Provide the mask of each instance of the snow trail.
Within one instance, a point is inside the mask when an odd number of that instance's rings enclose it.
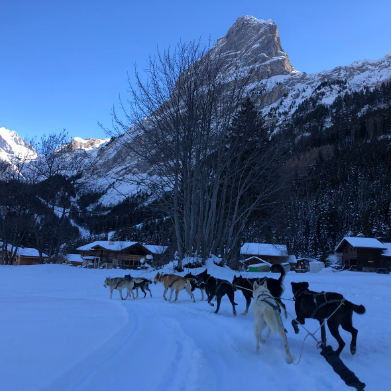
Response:
[[[0,389],[15,391],[69,391],[106,391],[124,387],[139,390],[199,391],[239,390],[261,384],[263,388],[276,388],[280,391],[303,390],[336,391],[348,389],[322,357],[310,337],[306,340],[300,365],[286,365],[283,344],[279,336],[271,336],[256,355],[252,309],[247,316],[234,317],[228,299],[224,296],[219,314],[204,301],[200,301],[201,291],[195,290],[196,303],[192,303],[186,292],[180,292],[177,303],[167,303],[162,299],[163,285],[151,285],[153,298],[120,300],[117,290],[109,300],[109,290],[103,288],[104,277],[125,275],[126,271],[87,270],[58,265],[0,267],[0,343],[3,358],[0,368]],[[391,278],[387,275],[348,272],[337,273],[299,274],[287,273],[283,298],[291,298],[290,281],[309,281],[311,289],[341,292],[352,303],[366,305],[366,315],[353,314],[353,324],[358,330],[357,354],[353,356],[349,353],[350,333],[339,330],[347,345],[341,355],[342,360],[367,385],[367,389],[386,389],[391,378],[387,365],[391,343],[387,337],[391,318]],[[291,352],[296,360],[299,356],[305,331],[295,335],[289,320],[283,319]],[[226,269],[217,268],[209,271],[218,277],[232,280],[234,272]],[[238,314],[245,309],[245,298],[238,290],[235,294]],[[318,328],[319,322],[308,319],[305,326],[312,331]],[[327,329],[328,341],[334,348],[338,345]],[[294,315],[294,302],[286,301],[288,311]],[[152,279],[156,271],[145,276]],[[267,275],[278,279],[278,274]]]

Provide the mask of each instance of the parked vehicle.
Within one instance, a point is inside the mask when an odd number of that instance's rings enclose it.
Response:
[[[389,269],[385,268],[378,268],[376,271],[376,273],[381,274],[390,274],[390,273]]]

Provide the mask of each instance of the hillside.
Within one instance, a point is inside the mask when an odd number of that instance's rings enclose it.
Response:
[[[259,20],[250,16],[241,16],[210,50],[212,56],[219,56],[223,62],[223,75],[228,84],[239,71],[247,83],[246,92],[264,120],[264,126],[268,131],[285,139],[288,151],[283,169],[284,187],[284,198],[267,223],[259,224],[257,217],[245,234],[245,240],[287,243],[292,251],[299,255],[310,255],[324,259],[341,237],[348,233],[368,235],[391,241],[391,212],[389,142],[391,135],[391,53],[378,60],[360,60],[350,65],[314,74],[307,74],[294,68],[282,46],[276,24],[270,20]],[[169,221],[160,219],[167,217],[152,208],[154,197],[145,191],[137,176],[147,175],[147,169],[129,149],[129,134],[103,140],[74,138],[63,159],[79,162],[72,169],[61,174],[72,177],[76,197],[70,202],[69,215],[74,224],[87,229],[94,235],[116,231],[118,239],[148,240],[153,236],[153,242],[168,242],[171,234]],[[22,146],[34,158],[34,153],[15,133],[2,131],[0,139],[0,159],[9,163]]]

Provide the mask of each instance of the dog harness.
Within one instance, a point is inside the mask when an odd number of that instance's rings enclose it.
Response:
[[[258,294],[256,298],[256,303],[259,300],[264,302],[271,306],[274,310],[279,312],[280,313],[281,313],[281,309],[279,305],[277,303],[274,297],[269,294],[265,292],[262,292]],[[272,301],[271,303],[269,299],[273,300],[273,303]],[[266,298],[262,298],[263,295]]]
[[[325,306],[329,304],[336,303],[341,303],[345,301],[345,298],[328,300],[326,296],[327,292],[323,291],[319,293],[311,292],[307,291],[304,289],[302,289],[299,294],[294,294],[294,299],[296,300],[303,294],[311,295],[313,299],[315,305],[315,309],[313,311],[310,316],[310,318],[315,318],[315,316],[318,311],[319,310]],[[318,297],[321,296],[324,300],[324,302],[319,304],[318,301]]]
[[[183,277],[177,277],[177,278],[173,280],[171,284],[170,283],[169,288],[171,288],[174,283],[182,278]]]
[[[121,284],[124,279],[122,277],[121,281],[120,279],[114,289],[117,289],[120,284],[120,282]]]
[[[225,280],[220,280],[220,282],[218,286],[217,284],[216,290],[217,291],[221,285],[225,283],[231,285],[232,287],[232,285],[229,281]],[[216,284],[218,280],[218,279],[214,279],[216,280]]]

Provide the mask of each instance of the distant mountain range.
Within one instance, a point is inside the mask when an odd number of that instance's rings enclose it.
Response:
[[[357,61],[350,65],[338,67],[332,70],[313,74],[308,74],[295,70],[281,45],[277,25],[271,20],[262,20],[249,16],[243,16],[238,18],[224,37],[220,38],[211,50],[219,52],[224,61],[224,71],[227,78],[239,68],[246,74],[251,71],[252,75],[247,86],[248,94],[266,119],[267,126],[276,131],[289,129],[296,139],[310,135],[313,130],[309,131],[305,123],[292,127],[293,123],[301,123],[297,120],[321,108],[327,110],[322,118],[322,128],[319,132],[331,127],[335,119],[332,113],[335,102],[349,94],[380,89],[383,83],[391,82],[391,53],[378,60],[367,60]],[[95,201],[106,206],[113,206],[121,202],[128,195],[136,193],[139,189],[136,183],[130,184],[137,159],[127,151],[120,138],[110,140],[86,139],[75,138],[71,144],[72,153],[82,150],[88,154],[85,167],[82,167],[82,180],[89,192],[97,192],[101,196]],[[0,160],[11,163],[11,157],[27,155],[33,160],[37,155],[34,149],[14,132],[0,128]],[[358,117],[366,114],[370,107],[366,102],[357,108]],[[384,103],[380,104],[373,102],[372,108],[385,108]]]

